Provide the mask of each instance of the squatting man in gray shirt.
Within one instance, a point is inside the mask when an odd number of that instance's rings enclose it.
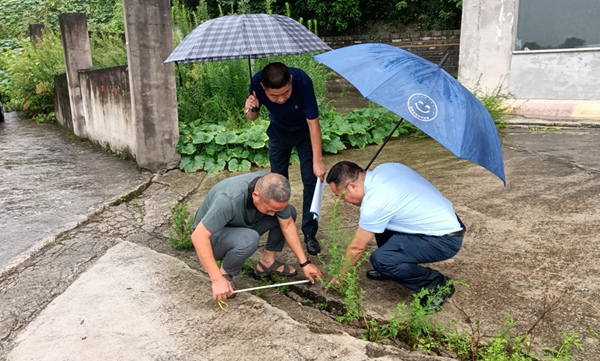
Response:
[[[260,236],[269,231],[263,254],[254,271],[259,276],[271,275],[292,276],[297,274],[296,269],[275,259],[276,252],[281,252],[286,242],[296,257],[305,276],[313,283],[315,278],[321,277],[321,271],[311,263],[304,252],[295,223],[297,213],[295,208],[289,204],[291,190],[289,182],[284,176],[275,173],[257,172],[232,177],[217,183],[207,194],[195,216],[191,239],[199,259],[211,279],[212,285],[213,299],[220,301],[235,296],[232,284],[233,277],[239,274],[246,259],[252,256],[259,246]],[[222,266],[218,266],[216,260],[222,260]]]

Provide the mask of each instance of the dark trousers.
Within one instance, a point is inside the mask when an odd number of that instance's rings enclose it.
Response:
[[[423,263],[439,262],[453,257],[459,250],[462,245],[463,237],[433,236],[401,233],[387,230],[383,233],[376,235],[378,249],[371,254],[370,260],[374,269],[383,275],[388,276],[396,282],[416,292],[424,288],[433,289],[445,283],[447,278],[438,271],[421,265]]]
[[[274,137],[269,139],[269,158],[271,166],[271,172],[280,174],[289,179],[288,169],[293,147],[296,147],[300,161],[300,168],[303,187],[302,220],[302,232],[306,235],[315,236],[318,230],[318,222],[314,220],[310,210],[312,200],[316,185],[316,177],[313,170],[313,157],[310,137],[308,135],[297,142],[293,142]]]

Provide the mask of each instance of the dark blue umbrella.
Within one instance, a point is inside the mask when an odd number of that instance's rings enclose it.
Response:
[[[505,183],[503,159],[499,136],[493,120],[484,105],[467,89],[440,66],[407,51],[387,44],[368,43],[341,48],[314,56],[313,58],[337,72],[355,86],[365,98],[390,110],[416,126],[445,147],[458,157],[469,160],[484,167],[496,175]]]

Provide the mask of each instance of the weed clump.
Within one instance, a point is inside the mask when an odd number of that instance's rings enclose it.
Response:
[[[193,247],[191,240],[192,227],[193,223],[190,218],[187,206],[183,203],[177,202],[169,207],[173,222],[169,232],[168,240],[172,247],[176,249],[189,249]]]

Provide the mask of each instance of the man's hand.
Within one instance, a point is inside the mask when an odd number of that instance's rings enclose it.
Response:
[[[321,278],[322,274],[320,270],[314,265],[313,264],[309,264],[302,268],[302,270],[307,279],[311,280],[311,284],[315,284],[315,276],[317,279]]]
[[[256,109],[260,108],[260,104],[256,96],[256,94],[254,90],[253,92],[246,100],[245,105],[245,109],[244,113],[248,119],[255,120],[258,116],[258,112],[254,112],[251,110]]]
[[[229,281],[223,277],[219,277],[221,278],[213,281],[212,282],[213,299],[219,301],[226,300],[229,295],[233,294],[234,291]]]
[[[325,178],[325,175],[327,171],[327,169],[322,160],[318,161],[313,162],[313,171],[316,177],[320,179],[323,182]]]

